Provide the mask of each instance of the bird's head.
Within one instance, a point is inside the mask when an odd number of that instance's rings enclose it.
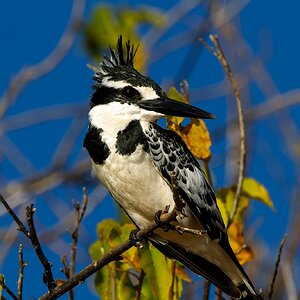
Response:
[[[110,57],[105,56],[97,71],[94,76],[95,81],[94,88],[94,92],[90,100],[90,119],[103,116],[103,112],[110,115],[105,116],[109,119],[112,115],[130,119],[137,119],[141,120],[154,121],[161,117],[168,115],[172,116],[208,119],[215,118],[212,114],[190,105],[168,98],[159,85],[150,78],[139,73],[134,67],[134,60],[138,47],[135,48],[129,41],[125,44],[125,49],[123,48],[122,39],[121,35],[118,40],[116,49],[110,49]]]

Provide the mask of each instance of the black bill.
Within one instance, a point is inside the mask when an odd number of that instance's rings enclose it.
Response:
[[[143,108],[143,109],[157,112],[165,115],[183,117],[193,118],[206,119],[213,119],[216,117],[210,113],[198,108],[185,103],[181,102],[165,97],[166,98],[161,98],[150,100],[143,100],[138,103],[139,107]]]

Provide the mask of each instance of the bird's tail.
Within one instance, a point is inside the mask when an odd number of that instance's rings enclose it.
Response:
[[[253,288],[249,289],[246,284],[241,284],[243,285],[239,285],[238,288],[241,294],[241,300],[264,300],[264,298]]]
[[[215,264],[199,256],[186,251],[185,249],[177,245],[167,242],[163,244],[151,238],[150,240],[157,249],[170,258],[174,258],[184,264],[195,273],[204,277],[213,283],[217,287],[230,296],[234,299],[247,300],[264,300],[255,289],[253,285],[247,275],[237,261],[237,265],[240,269],[240,276],[243,281],[243,283],[238,284],[230,278]]]

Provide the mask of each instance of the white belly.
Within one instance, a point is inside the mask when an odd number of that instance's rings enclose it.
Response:
[[[174,206],[173,196],[170,188],[156,169],[149,157],[147,153],[142,150],[142,146],[138,146],[136,150],[132,155],[124,156],[117,153],[111,153],[104,165],[100,166],[93,163],[93,172],[106,187],[115,199],[139,227],[143,227],[153,223],[155,213],[159,210],[163,210],[169,204],[171,210]]]
[[[128,156],[124,156],[117,153],[111,153],[104,165],[97,165],[92,162],[94,174],[106,187],[115,199],[122,207],[138,227],[142,228],[154,222],[154,215],[159,210],[163,210],[168,204],[171,211],[174,207],[173,193],[168,185],[157,171],[147,153],[142,150],[142,146],[138,146],[134,154]],[[205,233],[201,236],[197,236],[188,234],[181,235],[177,232],[173,231],[165,232],[161,229],[157,229],[152,238],[162,241],[167,240],[179,245],[195,254],[199,255],[216,264],[227,273],[231,274],[233,279],[238,282],[241,280],[240,275],[235,266],[228,257],[225,261],[227,255],[220,247],[217,242],[210,240],[209,236]],[[182,219],[177,218],[179,225],[194,229],[203,230],[202,226],[196,219],[187,206],[184,211],[187,217]]]

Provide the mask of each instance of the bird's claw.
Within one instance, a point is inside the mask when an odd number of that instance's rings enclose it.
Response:
[[[138,234],[139,229],[135,229],[130,232],[129,239],[134,246],[140,248],[140,249],[143,248],[142,239],[141,239],[137,237],[137,232]]]
[[[161,210],[160,210],[156,212],[154,216],[154,220],[157,226],[162,229],[166,232],[167,232],[172,229],[173,229],[173,225],[164,223],[161,220],[161,215],[166,212],[164,212]]]

